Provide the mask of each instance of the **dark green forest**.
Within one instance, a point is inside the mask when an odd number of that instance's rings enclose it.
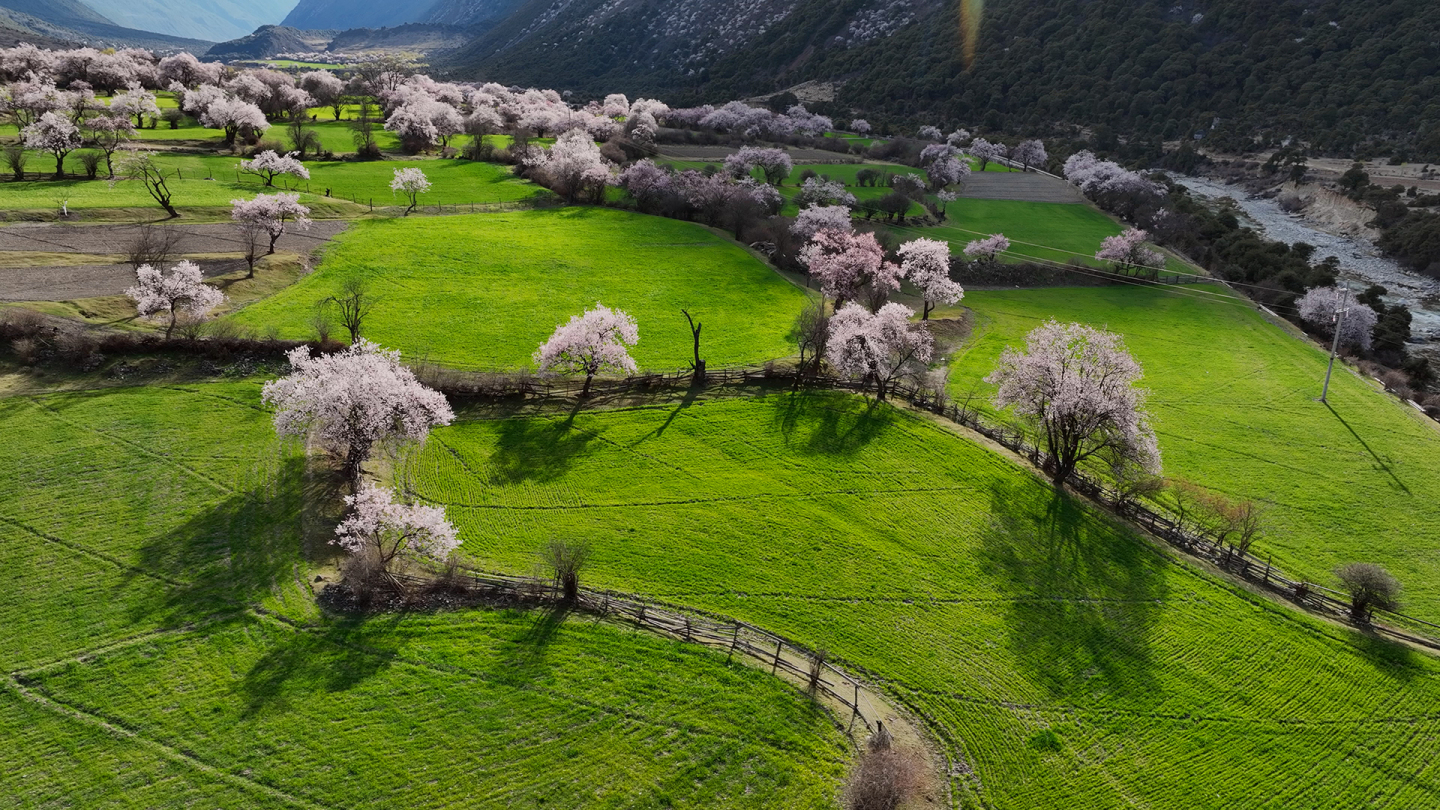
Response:
[[[576,19],[567,12],[516,43],[522,19],[483,39],[449,65],[460,75],[528,84],[547,83],[583,93],[623,92],[660,96],[679,104],[717,102],[774,91],[808,80],[844,81],[838,100],[827,112],[908,126],[921,121],[1022,134],[1050,134],[1069,126],[1105,126],[1131,137],[1169,140],[1199,137],[1211,146],[1236,149],[1300,139],[1317,154],[1395,155],[1414,160],[1440,160],[1440,4],[1431,0],[1331,0],[1327,2],[1202,0],[1180,3],[1149,0],[988,0],[973,66],[964,65],[957,1],[947,0],[890,37],[848,49],[834,40],[859,10],[877,5],[869,0],[804,0],[792,14],[746,46],[690,74],[665,67],[668,44],[651,34],[647,16],[662,13],[665,3],[642,3],[592,29],[574,30],[565,49],[542,48]],[[579,1],[572,9],[577,16],[592,3]]]

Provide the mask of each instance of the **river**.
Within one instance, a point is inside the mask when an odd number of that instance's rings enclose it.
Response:
[[[1382,255],[1374,245],[1365,240],[1332,234],[1309,225],[1302,217],[1284,212],[1274,200],[1257,197],[1238,187],[1204,178],[1173,176],[1174,180],[1195,194],[1209,199],[1230,198],[1236,202],[1248,223],[1269,238],[1289,244],[1302,242],[1315,246],[1316,261],[1333,255],[1339,259],[1341,279],[1349,286],[1361,292],[1371,284],[1383,285],[1390,293],[1384,298],[1388,304],[1405,304],[1412,312],[1412,339],[1422,342],[1440,342],[1440,281],[1408,270]]]

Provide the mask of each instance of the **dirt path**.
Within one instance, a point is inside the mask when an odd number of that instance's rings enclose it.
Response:
[[[120,295],[134,283],[134,270],[127,264],[115,263],[140,232],[141,225],[82,225],[26,223],[0,227],[0,301],[62,301]],[[180,235],[176,250],[178,257],[206,256],[197,261],[206,277],[220,276],[244,268],[241,245],[231,225],[219,223],[164,225]],[[310,255],[349,225],[340,221],[316,221],[308,231],[286,233],[276,245],[277,252]],[[30,267],[24,259],[27,254],[68,254],[93,260],[46,264],[42,256]],[[216,254],[229,254],[234,258],[215,258]]]

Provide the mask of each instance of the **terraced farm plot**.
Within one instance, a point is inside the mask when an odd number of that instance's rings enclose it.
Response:
[[[325,496],[325,477],[305,474],[296,448],[277,444],[255,382],[131,388],[0,399],[0,428],[7,439],[7,462],[0,472],[0,562],[7,574],[7,598],[0,601],[0,668],[0,791],[19,806],[268,807],[450,807],[502,796],[507,806],[636,807],[831,807],[850,751],[833,719],[784,682],[713,652],[562,614],[477,612],[329,619],[317,612],[307,586],[317,560],[303,552],[307,521],[326,521],[323,508],[302,512],[303,499]]]
[[[955,763],[963,806],[1010,809],[1059,807],[1252,808],[1385,806],[1422,809],[1440,801],[1440,777],[1430,768],[1440,750],[1440,663],[1244,594],[1179,562],[990,452],[929,423],[846,396],[773,394],[766,397],[529,419],[470,420],[438,432],[404,478],[418,495],[444,505],[461,529],[466,554],[486,568],[527,571],[537,546],[550,538],[588,538],[595,548],[587,582],[731,614],[820,647],[868,670],[929,720]]]
[[[953,361],[950,383],[951,396],[984,399],[992,390],[981,381],[1006,345],[1022,345],[1025,333],[1049,318],[1087,323],[1121,333],[1145,370],[1151,411],[1169,474],[1183,476],[1235,497],[1258,499],[1269,506],[1268,530],[1256,548],[1291,573],[1333,585],[1332,568],[1355,560],[1385,564],[1407,587],[1406,611],[1431,621],[1440,620],[1440,558],[1434,538],[1440,537],[1440,434],[1436,424],[1343,367],[1336,370],[1328,406],[1317,402],[1327,355],[1310,343],[1293,338],[1247,306],[1205,300],[1205,296],[1223,294],[1221,287],[1170,289],[1119,287],[971,292],[963,302],[976,312],[975,336]]]
[[[530,366],[532,353],[560,324],[599,302],[628,311],[638,322],[641,342],[631,352],[642,369],[672,370],[685,367],[691,358],[691,334],[680,309],[687,308],[703,323],[702,349],[711,366],[753,363],[792,354],[788,333],[807,296],[738,246],[695,224],[604,209],[571,208],[514,213],[359,223],[336,240],[319,271],[279,295],[240,311],[234,319],[262,330],[275,326],[284,336],[310,336],[316,304],[337,292],[348,278],[366,279],[381,300],[365,324],[365,335],[380,344],[451,367],[466,369],[516,369]]]
[[[1121,226],[1090,205],[962,198],[947,206],[948,220],[940,226],[922,228],[891,226],[891,230],[903,240],[925,237],[949,242],[957,255],[970,241],[996,233],[1004,233],[1012,242],[1010,256],[1037,259],[1048,262],[1067,263],[1072,259],[1079,259],[1089,264],[1099,264],[1093,258],[1104,238],[1121,233]]]

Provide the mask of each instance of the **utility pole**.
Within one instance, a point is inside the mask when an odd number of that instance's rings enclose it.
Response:
[[[1332,348],[1322,393],[1319,401],[1327,404],[1328,390],[1337,354],[1341,331],[1345,314],[1348,312],[1348,304],[1349,290],[1347,286],[1344,290],[1342,301],[1333,316],[1333,333]]]

